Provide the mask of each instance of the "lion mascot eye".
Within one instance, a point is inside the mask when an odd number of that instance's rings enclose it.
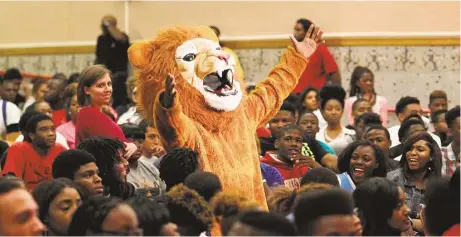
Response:
[[[196,57],[196,55],[192,53],[190,53],[186,55],[183,57],[184,62],[185,61],[189,61],[187,62],[193,61]]]

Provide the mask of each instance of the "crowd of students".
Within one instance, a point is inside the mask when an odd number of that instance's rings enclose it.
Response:
[[[395,106],[395,112],[400,124],[387,128],[389,104],[384,95],[378,95],[374,88],[374,75],[370,69],[359,66],[352,72],[348,99],[345,89],[335,83],[305,88],[293,92],[266,125],[255,131],[255,140],[259,148],[261,170],[269,211],[265,210],[255,201],[247,198],[244,190],[223,190],[220,179],[214,174],[202,170],[199,153],[183,146],[167,151],[154,124],[145,121],[136,104],[136,83],[133,77],[127,81],[127,102],[113,108],[112,73],[102,65],[94,65],[68,78],[58,73],[50,81],[35,80],[32,89],[22,85],[21,73],[16,69],[8,70],[2,80],[0,130],[3,140],[0,144],[1,153],[0,204],[0,235],[73,235],[191,236],[242,235],[248,236],[303,235],[365,235],[400,236],[431,235],[460,236],[460,172],[459,168],[460,128],[460,105],[449,108],[447,94],[437,89],[429,95],[430,116],[424,114],[418,99],[410,96],[401,97]],[[301,37],[305,21],[297,21],[295,36]],[[323,82],[340,80],[333,70]],[[347,124],[342,123],[342,116],[347,116]],[[247,93],[251,93],[253,87],[247,87]],[[328,52],[325,47],[320,53]]]

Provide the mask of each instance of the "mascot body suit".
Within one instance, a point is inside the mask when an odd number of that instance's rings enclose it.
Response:
[[[267,209],[255,136],[257,128],[263,125],[277,113],[283,101],[297,84],[298,79],[306,68],[307,60],[317,47],[322,33],[317,27],[311,27],[304,41],[298,42],[292,38],[294,47],[289,47],[280,58],[280,62],[272,69],[268,77],[257,85],[256,90],[247,96],[245,92],[245,86],[240,78],[236,78],[234,67],[235,61],[230,55],[221,49],[216,36],[209,27],[188,28],[174,27],[159,33],[155,40],[134,43],[128,51],[130,61],[138,70],[138,103],[146,119],[154,122],[161,136],[166,149],[170,150],[179,147],[188,147],[198,152],[200,156],[200,163],[203,170],[215,173],[219,178],[225,190],[238,189],[243,191],[247,196],[260,202],[263,208]]]

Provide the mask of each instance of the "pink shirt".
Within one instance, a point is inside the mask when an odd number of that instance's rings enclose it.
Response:
[[[75,149],[75,133],[76,129],[75,124],[71,121],[68,122],[63,124],[56,128],[56,131],[62,134],[66,140],[68,145],[70,149]]]
[[[388,111],[387,99],[384,97],[377,95],[376,97],[376,101],[372,109],[373,112],[378,114],[383,122],[383,126],[386,126],[388,121]],[[345,100],[345,106],[344,111],[348,119],[348,124],[353,125],[354,123],[354,119],[352,116],[352,107],[353,103],[357,100],[357,96],[353,96]]]

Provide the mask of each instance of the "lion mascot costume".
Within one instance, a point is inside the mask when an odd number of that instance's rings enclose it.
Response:
[[[307,64],[308,60],[319,44],[322,32],[314,25],[310,28],[304,41],[298,42],[292,36],[293,47],[289,46],[280,58],[280,62],[272,69],[268,77],[257,85],[256,89],[250,94],[246,95],[244,82],[236,76],[233,57],[221,49],[216,36],[210,28],[203,26],[193,28],[173,27],[159,33],[154,40],[134,43],[128,50],[129,60],[137,70],[138,104],[146,119],[155,123],[166,149],[170,150],[179,147],[186,147],[197,151],[200,157],[199,161],[203,170],[215,173],[220,179],[224,190],[238,189],[243,190],[250,199],[255,199],[267,210],[267,205],[264,191],[257,147],[255,139],[256,129],[265,124],[277,113],[284,100],[295,87]]]

